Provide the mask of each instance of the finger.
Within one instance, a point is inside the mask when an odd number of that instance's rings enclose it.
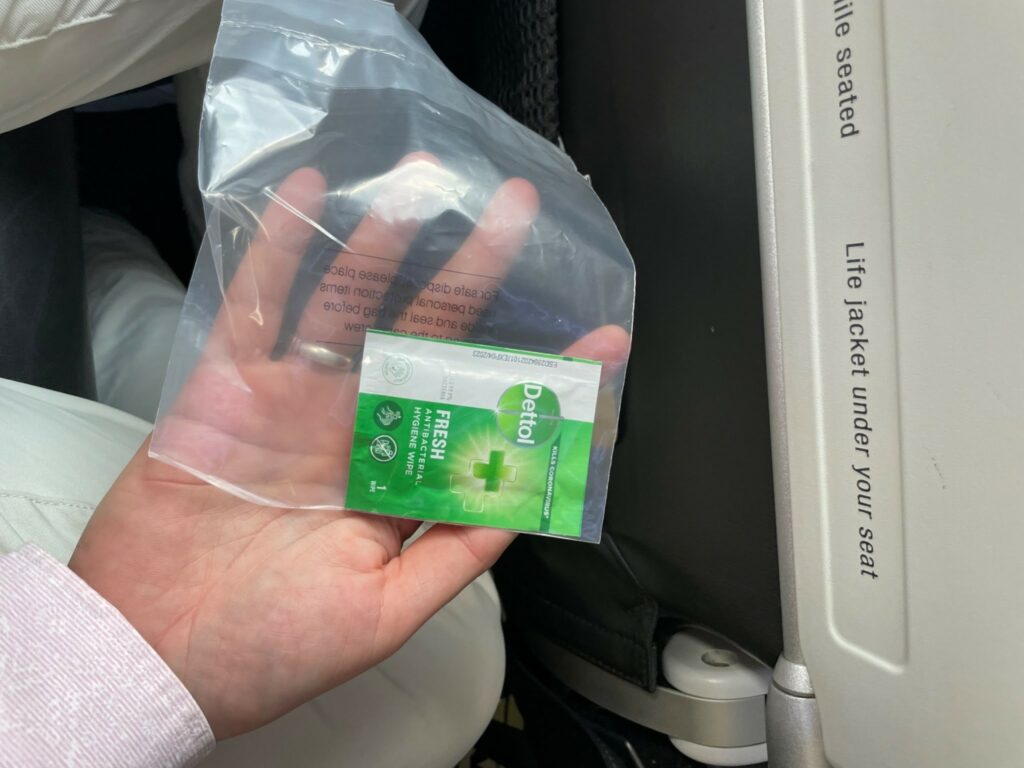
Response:
[[[394,330],[400,333],[415,333],[430,329],[440,329],[445,338],[457,338],[464,335],[462,324],[479,313],[490,301],[524,244],[539,211],[539,197],[533,185],[520,177],[505,182],[497,191],[471,234],[435,277],[434,282],[445,282],[462,289],[457,296],[453,293],[444,294],[447,307],[439,306],[434,292],[424,289],[411,301],[410,308],[419,316],[428,315],[433,319],[429,325],[412,322],[411,315],[395,323]]]
[[[621,372],[627,361],[630,347],[630,335],[622,328],[615,325],[607,325],[598,328],[578,340],[565,349],[563,353],[567,356],[596,360],[602,363],[600,382],[603,384]],[[612,446],[616,439],[619,417],[619,398],[612,389],[602,387],[598,394],[593,423],[593,446],[601,445]]]
[[[602,362],[601,383],[618,373],[627,361],[630,347],[630,335],[618,325],[605,325],[594,330],[575,342],[562,352],[566,356],[594,360]]]
[[[422,624],[451,600],[472,581],[486,571],[515,538],[515,532],[488,528],[476,528],[438,524],[434,526],[388,564],[381,619],[381,635],[391,647],[397,647],[412,635]]]
[[[274,344],[287,298],[299,264],[314,232],[323,209],[326,186],[325,178],[313,168],[301,168],[287,177],[276,190],[268,193],[270,200],[262,215],[256,235],[239,265],[225,293],[223,308],[215,325],[211,341],[228,341],[234,356],[267,352]]]
[[[442,185],[440,160],[428,152],[415,152],[404,157],[393,170],[380,179],[382,190],[325,273],[320,289],[303,314],[297,332],[300,339],[334,343],[342,346],[361,345],[365,327],[370,326],[393,278],[426,217],[436,205],[431,199],[438,197],[438,187]],[[358,307],[358,311],[339,311],[342,304],[352,308]]]
[[[403,543],[419,530],[419,528],[423,525],[423,521],[411,519],[399,518],[395,519],[396,530],[400,538]]]

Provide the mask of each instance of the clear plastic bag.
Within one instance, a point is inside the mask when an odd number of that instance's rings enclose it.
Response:
[[[566,155],[458,82],[391,6],[371,0],[309,0],[284,4],[261,0],[226,0],[202,113],[200,178],[208,226],[179,325],[150,450],[155,456],[253,502],[291,508],[344,507],[354,442],[361,452],[358,418],[366,332],[445,338],[474,346],[472,371],[450,357],[459,345],[406,345],[407,352],[390,358],[390,380],[402,378],[405,365],[456,366],[448,390],[517,375],[509,366],[545,373],[565,355],[603,363],[590,393],[596,405],[582,472],[561,473],[586,487],[576,525],[528,525],[487,513],[497,495],[474,491],[464,504],[470,519],[433,513],[417,503],[396,511],[411,517],[507,527],[597,541],[600,532],[631,329],[634,283],[633,263],[606,210]],[[396,479],[421,428],[427,431],[426,459],[447,410],[429,407],[431,420],[414,428],[412,406],[403,405],[408,415],[401,441],[379,439],[374,460],[394,461]],[[514,470],[502,467],[494,480],[495,453],[485,451],[465,474],[482,488],[517,489]],[[570,378],[572,402],[540,415],[543,433],[552,446],[566,429],[567,406],[579,406],[579,382]],[[528,384],[527,395],[509,406],[536,420],[545,399],[530,398],[539,384]],[[364,494],[359,509],[394,512],[395,498],[379,506]],[[399,420],[391,399],[376,423]]]

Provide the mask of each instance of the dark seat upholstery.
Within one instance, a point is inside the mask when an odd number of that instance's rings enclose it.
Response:
[[[535,632],[649,690],[657,682],[658,638],[684,620],[705,624],[743,646],[771,665],[781,650],[781,625],[771,472],[745,12],[742,0],[663,2],[655,0],[562,0],[559,7],[561,133],[567,149],[611,210],[634,257],[638,272],[634,346],[623,415],[623,428],[614,463],[604,541],[600,547],[522,536],[495,570],[512,631]]]

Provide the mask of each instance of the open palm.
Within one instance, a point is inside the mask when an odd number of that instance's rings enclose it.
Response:
[[[359,375],[343,362],[356,357],[363,337],[315,300],[305,310],[294,336],[339,351],[337,366],[297,354],[273,355],[293,281],[322,211],[326,183],[318,172],[307,168],[294,172],[277,189],[263,214],[258,234],[232,279],[203,354],[179,396],[157,429],[160,454],[193,470],[189,472],[150,458],[147,440],[102,501],[74,553],[70,566],[127,617],[190,689],[219,739],[251,730],[365,670],[393,653],[431,616],[494,561],[513,538],[507,531],[437,525],[402,551],[419,523],[332,508],[288,508],[315,498],[327,506],[343,499]],[[445,269],[481,296],[506,274],[528,233],[539,207],[536,192],[528,182],[514,178],[502,186]],[[417,233],[419,220],[374,205],[336,256],[334,266],[364,268],[382,260],[399,263]],[[622,329],[610,326],[594,330],[565,352],[604,361],[609,372],[626,359],[629,338]],[[438,162],[429,155],[415,153],[396,167],[395,185],[428,178]],[[253,497],[252,502],[209,484],[192,473],[220,478]],[[414,331],[400,320],[394,330]]]

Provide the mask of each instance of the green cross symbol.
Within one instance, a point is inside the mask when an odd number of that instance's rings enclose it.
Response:
[[[471,471],[474,478],[484,480],[484,492],[497,492],[501,490],[502,482],[514,482],[517,474],[516,468],[504,464],[504,451],[491,450],[488,462],[477,461],[471,462]]]
[[[463,496],[462,508],[468,512],[482,512],[487,494],[501,491],[502,482],[514,482],[517,475],[517,468],[504,464],[504,451],[491,450],[488,461],[471,461],[469,474],[453,474],[450,478],[450,489],[452,493]],[[479,483],[480,479],[484,481],[482,489]]]

